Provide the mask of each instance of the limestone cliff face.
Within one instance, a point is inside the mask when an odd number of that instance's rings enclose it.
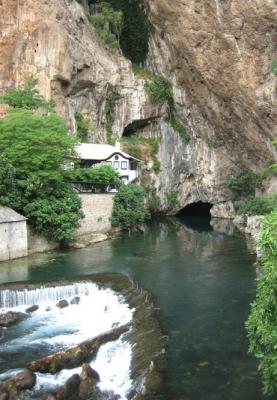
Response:
[[[162,160],[162,168],[159,177],[159,185],[177,189],[179,194],[178,199],[181,207],[194,200],[209,201],[213,203],[224,200],[226,196],[223,187],[224,178],[230,171],[245,166],[257,171],[276,157],[270,141],[277,134],[276,91],[276,79],[269,70],[277,49],[277,0],[242,1],[238,0],[145,0],[149,17],[154,27],[147,64],[154,71],[165,76],[173,83],[177,114],[191,133],[193,139],[185,147],[167,127],[163,126],[160,153]]]
[[[120,138],[125,128],[135,123],[138,130],[142,127],[141,133],[159,138],[158,157],[162,165],[158,174],[145,170],[152,176],[153,184],[162,200],[162,209],[170,209],[167,194],[176,191],[178,203],[172,209],[176,212],[190,202],[202,200],[216,204],[227,201],[228,195],[223,183],[227,174],[244,166],[257,171],[276,157],[271,141],[277,135],[276,92],[276,79],[270,71],[270,65],[276,53],[277,33],[277,0],[143,0],[153,27],[147,65],[153,71],[166,77],[173,85],[177,117],[185,125],[191,136],[189,143],[184,144],[179,136],[165,120],[165,108],[152,106],[144,89],[144,80],[133,75],[130,62],[119,55],[110,53],[99,40],[87,17],[86,0],[83,1],[84,7],[74,0],[0,0],[0,90],[4,90],[15,84],[22,84],[28,75],[33,74],[38,78],[40,92],[48,98],[54,97],[58,111],[64,116],[71,131],[76,130],[75,113],[82,112],[91,122],[91,141],[105,142],[107,111],[111,98],[113,102],[113,133]]]
[[[52,96],[57,104],[58,111],[66,120],[71,131],[76,129],[74,116],[75,112],[82,112],[91,121],[92,131],[90,141],[105,142],[105,106],[109,98],[116,97],[113,132],[120,137],[125,127],[136,120],[147,119],[156,116],[157,110],[150,105],[144,89],[144,79],[136,79],[132,71],[131,63],[121,56],[108,52],[99,40],[86,15],[86,8],[73,0],[1,0],[0,5],[0,23],[1,27],[0,48],[0,89],[5,90],[14,84],[18,85],[24,83],[27,77],[31,74],[38,78],[39,90],[48,100]]]

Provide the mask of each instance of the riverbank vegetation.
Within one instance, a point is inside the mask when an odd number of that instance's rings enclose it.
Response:
[[[65,123],[54,111],[54,103],[45,101],[38,93],[36,86],[36,81],[30,77],[23,87],[11,90],[1,97],[1,102],[7,104],[11,107],[6,117],[0,120],[0,204],[11,207],[25,216],[38,232],[51,240],[62,242],[72,239],[75,230],[79,225],[79,221],[82,217],[81,203],[72,186],[65,181],[64,176],[65,171],[64,166],[70,162],[75,155],[74,148],[78,137],[68,135]]]
[[[133,184],[127,185],[122,185],[119,189],[115,196],[114,201],[114,205],[111,220],[112,226],[130,230],[145,222],[150,218],[150,214],[147,207],[146,198],[146,193],[144,189],[140,186]]]
[[[246,325],[250,342],[250,352],[254,354],[259,360],[259,368],[262,373],[265,393],[271,395],[277,392],[277,209],[276,209],[266,216],[263,222],[263,228],[259,244],[262,254],[262,268],[261,273],[258,279],[256,298],[251,307],[251,312]]]

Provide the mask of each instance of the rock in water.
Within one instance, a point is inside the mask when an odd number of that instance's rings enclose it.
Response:
[[[17,323],[28,317],[28,315],[24,313],[19,312],[9,311],[9,312],[1,314],[0,315],[0,327],[7,327]]]
[[[64,300],[61,300],[55,305],[59,308],[64,308],[69,306],[69,304],[67,300],[63,299]]]
[[[80,302],[80,297],[76,296],[77,297],[72,298],[70,302],[70,304],[75,305],[79,304]]]
[[[79,394],[80,376],[77,374],[73,374],[67,381],[64,386],[60,389],[54,394],[54,398],[57,400],[78,400],[79,398]]]
[[[32,372],[29,370],[24,370],[6,381],[0,383],[0,400],[16,400],[20,398],[20,391],[24,390],[31,389],[35,386],[36,382],[36,375]]]
[[[82,371],[80,376],[82,381],[88,378],[92,378],[96,381],[94,382],[98,382],[100,381],[100,377],[97,371],[94,370],[88,363],[84,363],[82,366]]]
[[[30,313],[35,311],[39,309],[39,306],[37,305],[33,305],[29,307],[25,310],[26,313]]]

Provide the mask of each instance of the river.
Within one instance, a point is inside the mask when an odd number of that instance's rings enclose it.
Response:
[[[212,229],[207,218],[192,218],[160,220],[152,223],[144,234],[124,234],[119,239],[103,242],[89,248],[39,255],[1,264],[0,275],[0,282],[62,278],[105,272],[119,272],[127,275],[140,286],[148,290],[153,294],[156,307],[160,308],[160,320],[164,333],[167,337],[168,363],[166,372],[164,393],[167,400],[259,400],[263,399],[256,360],[247,354],[247,341],[244,323],[249,312],[249,305],[255,295],[255,284],[256,270],[254,264],[255,258],[247,246],[245,238],[225,222]]]

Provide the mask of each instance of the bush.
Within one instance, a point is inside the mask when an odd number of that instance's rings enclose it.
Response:
[[[168,118],[168,121],[171,126],[174,130],[174,131],[178,132],[181,138],[184,143],[188,143],[190,141],[191,137],[186,128],[172,115]]]
[[[106,164],[101,164],[103,165],[96,166],[92,168],[78,168],[71,170],[67,170],[67,179],[71,181],[80,182],[109,185],[119,185],[120,182],[118,173],[111,166]]]
[[[264,215],[269,213],[275,209],[277,208],[277,194],[269,196],[253,198],[246,201],[240,201],[236,203],[236,210],[238,214],[245,215]]]
[[[80,139],[82,141],[86,140],[90,130],[90,125],[88,121],[84,118],[83,114],[78,112],[79,113],[75,113],[75,119],[77,127],[77,135]]]
[[[174,208],[177,204],[178,192],[176,191],[173,191],[166,193],[166,198],[168,203],[168,207],[170,208]]]
[[[225,186],[232,192],[232,199],[235,200],[241,200],[239,199],[254,197],[255,195],[256,189],[261,188],[262,184],[262,179],[259,175],[248,169],[243,169],[238,176],[230,175],[226,178],[225,182]]]
[[[157,75],[153,75],[153,76],[149,81],[145,83],[145,89],[149,96],[150,100],[153,104],[162,104],[167,103],[170,109],[174,109],[173,91],[172,86],[164,77]]]
[[[75,231],[79,226],[79,220],[83,217],[83,213],[81,211],[81,201],[79,197],[71,186],[66,184],[59,184],[51,193],[47,192],[43,192],[38,193],[35,199],[29,201],[23,208],[23,212],[26,217],[30,219],[37,232],[42,234],[47,238],[62,243],[72,239]]]
[[[272,62],[271,67],[271,71],[276,77],[277,75],[277,59],[274,59]]]
[[[22,194],[18,183],[16,177],[16,169],[10,163],[7,158],[0,154],[0,205],[7,206],[19,210],[21,206],[22,202],[22,197],[21,199]]]
[[[123,15],[122,11],[118,11],[114,10],[112,6],[107,2],[102,2],[96,5],[96,13],[90,17],[90,21],[94,26],[101,40],[106,44],[113,50],[119,49],[119,39],[123,21]]]
[[[137,185],[131,184],[127,185],[122,185],[119,190],[116,194],[114,199],[114,203],[112,215],[111,220],[112,226],[130,230],[135,227],[139,224],[143,223],[149,219],[150,215],[146,207],[145,200],[146,194],[143,188]]]
[[[12,89],[0,97],[0,102],[8,105],[14,108],[18,108],[31,110],[41,108],[49,111],[53,111],[55,105],[54,101],[46,102],[36,89],[37,81],[33,76],[30,76],[26,83],[23,87],[15,88]]]
[[[263,223],[263,229],[259,245],[262,251],[262,272],[258,280],[256,299],[251,306],[251,311],[246,325],[250,344],[249,351],[255,355],[259,360],[259,368],[262,373],[264,389],[265,393],[271,395],[277,392],[277,208],[273,212],[266,217]]]

